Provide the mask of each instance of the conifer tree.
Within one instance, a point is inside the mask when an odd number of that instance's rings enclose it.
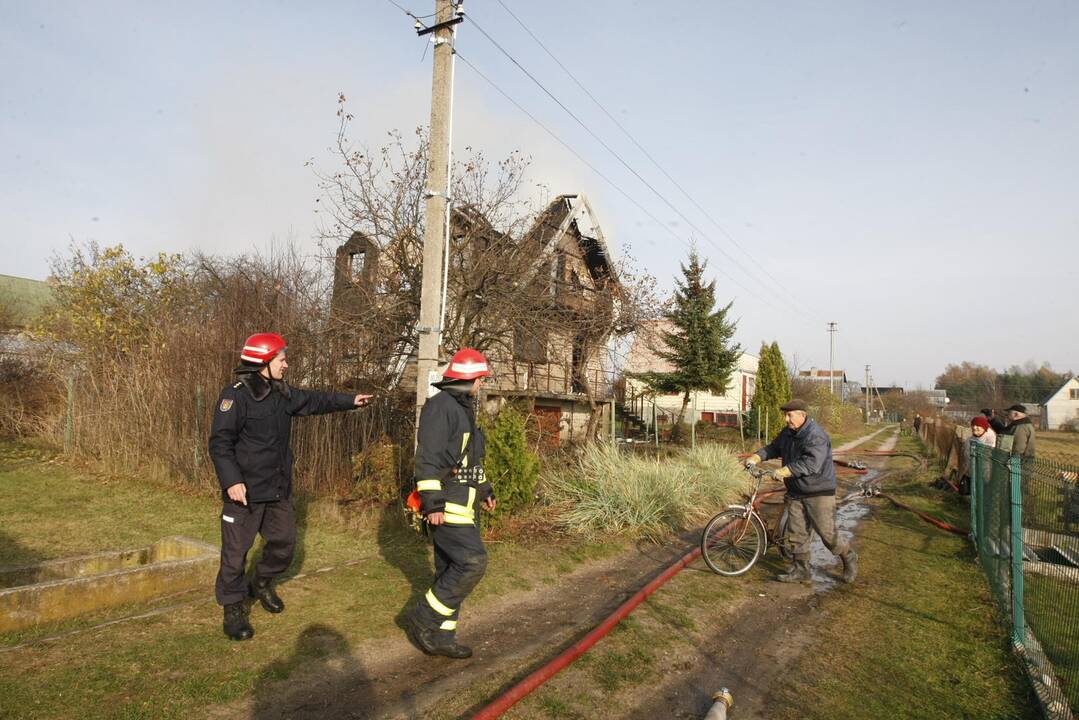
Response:
[[[783,414],[779,407],[791,398],[791,388],[789,374],[778,343],[774,342],[770,345],[762,342],[755,389],[750,412],[750,424],[754,431],[759,430],[773,436],[783,427]]]
[[[732,340],[736,329],[736,322],[727,319],[732,303],[715,310],[715,281],[705,283],[704,272],[707,262],[702,262],[696,251],[691,250],[688,265],[681,265],[683,278],[677,281],[672,307],[664,315],[671,325],[671,330],[663,332],[661,336],[665,348],[656,353],[675,368],[670,372],[649,372],[632,374],[655,392],[668,393],[677,392],[683,395],[682,406],[674,428],[676,439],[693,392],[707,390],[719,396],[726,392],[742,348]]]

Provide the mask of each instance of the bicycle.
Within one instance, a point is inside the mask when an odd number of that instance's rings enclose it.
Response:
[[[771,535],[768,527],[756,509],[762,478],[769,472],[761,469],[750,469],[750,473],[756,480],[754,488],[745,505],[731,505],[713,517],[706,525],[701,538],[701,553],[705,562],[712,571],[725,576],[737,576],[746,573],[766,552],[770,538],[784,559],[790,560],[794,554],[786,542],[788,513],[785,508],[777,524],[776,529]]]

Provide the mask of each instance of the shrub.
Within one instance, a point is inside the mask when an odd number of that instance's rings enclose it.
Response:
[[[532,503],[535,497],[536,484],[539,474],[539,462],[537,456],[528,446],[526,435],[526,415],[513,405],[509,404],[503,407],[496,416],[485,418],[483,423],[486,436],[486,451],[484,466],[488,481],[492,483],[498,502],[496,517],[510,514]]]
[[[401,457],[401,448],[384,435],[376,441],[366,446],[363,451],[353,456],[354,482],[351,493],[352,498],[359,501],[373,504],[388,505],[399,500],[401,495],[400,469]]]
[[[633,536],[659,540],[673,531],[683,529],[710,516],[721,506],[733,500],[745,487],[747,476],[741,472],[740,465],[726,446],[706,445],[693,450],[681,450],[662,460],[624,453],[608,445],[597,444],[585,448],[574,464],[561,473],[544,478],[550,500],[558,506],[560,519],[569,529],[589,533],[604,531],[625,532]]]

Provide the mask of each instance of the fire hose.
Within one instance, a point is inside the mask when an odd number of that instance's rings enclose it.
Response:
[[[585,653],[634,610],[638,605],[700,555],[699,545],[671,565],[660,575],[651,581],[626,601],[584,637],[496,698],[473,716],[473,720],[492,720],[499,717],[507,710]],[[786,491],[776,490],[758,495],[757,503],[769,496]]]

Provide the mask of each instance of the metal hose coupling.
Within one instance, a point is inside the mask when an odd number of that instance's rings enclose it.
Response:
[[[728,689],[724,687],[712,696],[714,703],[704,720],[726,720],[727,716],[727,711],[733,704],[733,697]]]

